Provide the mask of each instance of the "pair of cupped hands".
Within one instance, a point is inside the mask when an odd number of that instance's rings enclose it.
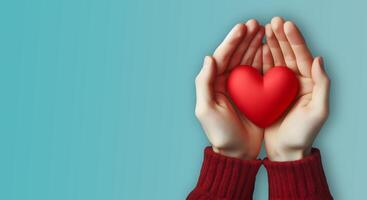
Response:
[[[235,25],[223,41],[217,48],[212,56],[205,57],[203,66],[196,78],[196,92],[197,98],[195,112],[211,144],[214,151],[222,155],[247,160],[252,160],[258,157],[263,141],[268,158],[272,161],[290,161],[302,159],[310,154],[314,140],[328,116],[329,108],[329,95],[330,81],[324,69],[322,57],[313,57],[301,33],[295,24],[280,17],[274,17],[269,24],[262,26],[254,19]],[[276,122],[265,129],[258,127],[246,118],[232,103],[226,91],[226,81],[230,70],[239,65],[250,65],[257,69],[260,73],[264,74],[271,68],[275,66],[287,66],[297,75],[300,85],[299,94],[287,112]],[[266,38],[266,42],[262,43],[264,37]]]

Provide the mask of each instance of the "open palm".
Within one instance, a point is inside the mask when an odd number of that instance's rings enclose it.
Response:
[[[271,160],[280,161],[296,160],[302,158],[310,153],[313,141],[328,116],[328,112],[329,80],[323,68],[321,57],[313,58],[300,32],[294,23],[290,22],[285,22],[281,17],[275,17],[265,28],[267,43],[263,47],[263,71],[265,72],[273,66],[287,66],[295,72],[299,78],[301,88],[296,101],[289,111],[277,122],[266,129],[264,134],[265,146],[268,156]]]
[[[216,50],[213,55],[205,57],[204,66],[196,78],[197,100],[195,112],[209,140],[213,146],[214,151],[221,153],[228,156],[246,159],[255,159],[260,151],[261,145],[263,138],[263,129],[256,126],[248,120],[233,106],[228,97],[226,89],[226,82],[229,70],[240,64],[253,66],[260,70],[262,66],[262,54],[261,47],[264,34],[264,27],[262,27],[254,20],[250,20],[245,24],[239,24],[235,26]]]

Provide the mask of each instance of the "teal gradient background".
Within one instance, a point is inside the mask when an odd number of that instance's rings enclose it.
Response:
[[[196,182],[201,164],[203,149],[208,143],[194,115],[194,78],[200,68],[204,56],[211,53],[235,23],[255,18],[264,24],[276,15],[280,15],[299,24],[314,54],[324,56],[326,67],[332,79],[331,116],[314,144],[322,150],[324,166],[333,195],[336,199],[360,200],[365,198],[367,174],[366,148],[367,78],[367,68],[365,60],[367,55],[367,28],[366,1],[360,0],[339,1],[333,0],[307,0],[302,1],[288,0],[275,1],[267,0],[233,0],[229,1],[207,0],[46,0],[2,0],[0,4],[0,162],[0,199],[9,200],[174,200],[184,199]],[[262,167],[257,177],[255,199],[266,200],[268,193],[266,170]]]

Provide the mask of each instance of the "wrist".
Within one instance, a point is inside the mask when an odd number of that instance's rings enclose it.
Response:
[[[293,161],[300,160],[310,155],[311,151],[311,147],[307,148],[289,148],[281,149],[283,148],[276,149],[269,151],[267,151],[267,155],[269,160],[279,162]]]
[[[256,160],[257,156],[257,154],[249,152],[249,151],[238,149],[228,149],[215,147],[213,146],[212,148],[214,152],[227,157],[236,158],[244,160]]]

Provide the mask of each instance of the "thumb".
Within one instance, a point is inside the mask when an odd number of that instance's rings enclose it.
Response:
[[[321,110],[327,110],[329,105],[330,81],[328,76],[325,71],[323,64],[323,60],[321,57],[317,57],[313,60],[311,72],[312,79],[314,83],[312,97],[312,104],[316,107]]]
[[[206,104],[211,102],[214,98],[213,86],[216,74],[216,65],[214,59],[210,56],[206,56],[204,60],[204,63],[202,68],[195,80],[196,89],[197,103],[198,104]]]

